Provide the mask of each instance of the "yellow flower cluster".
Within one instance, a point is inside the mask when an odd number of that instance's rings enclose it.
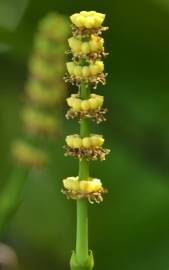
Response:
[[[78,148],[82,147],[86,148],[95,147],[101,147],[103,145],[104,141],[104,139],[102,135],[95,134],[91,134],[90,137],[87,137],[81,138],[80,135],[76,134],[72,135],[70,135],[66,137],[66,142],[69,147],[74,148]]]
[[[51,84],[51,88],[49,91],[48,86],[47,86],[37,80],[29,80],[29,81],[26,86],[26,93],[29,98],[36,106],[37,103],[39,107],[43,107],[47,108],[49,107],[53,107],[59,104],[63,98],[64,94],[65,95],[64,91],[58,91],[58,87],[63,87],[61,82],[58,81],[58,84],[52,86]]]
[[[73,111],[89,111],[98,109],[102,106],[104,101],[104,97],[99,95],[93,94],[91,94],[89,99],[85,100],[80,99],[78,96],[78,94],[72,94],[71,97],[67,98],[67,104],[71,107]]]
[[[67,69],[70,75],[74,75],[76,77],[83,77],[83,78],[95,76],[103,72],[104,70],[104,65],[103,61],[98,60],[93,63],[94,64],[90,64],[87,66],[82,66],[78,65],[73,62],[68,62],[67,65]]]
[[[83,12],[73,14],[70,18],[73,24],[77,26],[79,28],[86,28],[88,29],[97,28],[101,27],[102,23],[103,23],[105,18],[105,14],[99,13],[95,11],[91,11],[87,12],[88,11],[81,11]]]
[[[97,192],[101,190],[102,188],[102,184],[100,180],[100,179],[93,178],[89,178],[89,180],[85,180],[79,181],[79,177],[69,177],[63,180],[63,184],[65,188],[66,189],[71,191],[78,192],[88,193]]]
[[[58,123],[56,120],[55,116],[52,114],[47,113],[45,112],[39,111],[30,107],[28,107],[23,110],[22,117],[23,123],[25,127],[30,133],[37,134],[44,134],[50,136],[51,136],[57,133],[58,131]]]
[[[97,36],[91,35],[91,39],[88,41],[83,41],[74,37],[69,38],[68,41],[70,47],[73,53],[83,54],[87,54],[100,51],[103,50],[104,40],[103,38]]]
[[[48,159],[47,154],[42,150],[38,149],[31,145],[25,142],[20,141],[16,141],[12,146],[12,154],[13,156],[19,163],[24,164],[30,166],[40,167],[46,164]]]
[[[59,64],[51,65],[51,63],[48,63],[43,60],[45,59],[38,57],[40,58],[34,58],[30,60],[29,64],[29,68],[31,72],[38,80],[45,81],[46,83],[50,82],[51,83],[56,83],[56,79],[58,82],[58,77],[63,75],[65,70],[64,66],[63,65],[59,63]]]

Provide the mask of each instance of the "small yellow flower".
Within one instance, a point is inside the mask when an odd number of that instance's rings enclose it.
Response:
[[[89,77],[90,75],[90,70],[88,66],[84,66],[82,69],[82,75],[85,79],[85,77]]]
[[[72,96],[66,99],[67,103],[70,107],[73,107],[74,99]]]
[[[78,192],[89,193],[101,191],[99,190],[102,189],[102,184],[100,179],[92,178],[91,178],[84,180],[79,181],[79,177],[69,177],[63,180],[63,184],[64,188],[71,191]]]
[[[78,77],[81,77],[82,75],[82,67],[77,65],[77,66],[74,67],[73,74]]]
[[[88,100],[84,100],[81,102],[81,106],[82,110],[87,111],[91,108],[90,104]]]
[[[93,52],[97,52],[99,48],[98,40],[96,38],[94,41],[94,39],[90,41],[89,42],[91,51]]]
[[[91,142],[89,137],[86,137],[82,139],[82,143],[83,147],[88,148],[91,146]]]
[[[86,111],[95,110],[99,108],[103,105],[104,99],[104,97],[99,95],[93,94],[91,94],[89,99],[87,100],[82,100],[75,94],[74,94],[70,96],[72,97],[67,98],[67,104],[75,111],[79,111],[81,110]]]
[[[75,179],[71,181],[71,189],[74,191],[78,191],[79,189],[79,183],[77,179]]]
[[[80,52],[81,51],[82,41],[76,38],[72,37],[68,39],[68,42],[71,49],[75,52]]]
[[[93,191],[96,192],[102,188],[102,184],[100,180],[101,179],[94,179],[92,180],[93,186]]]
[[[81,138],[78,134],[73,134],[75,135],[70,135],[66,137],[66,141],[65,139],[67,145],[72,148],[78,148],[82,147],[86,148],[93,147],[101,147],[104,143],[104,139],[102,135],[94,134],[93,134],[88,137]]]
[[[83,180],[81,181],[80,182],[80,191],[85,192],[91,192],[90,182],[88,181]]]
[[[76,148],[80,148],[82,145],[82,141],[80,137],[77,137],[73,139],[73,147]]]
[[[98,99],[94,98],[90,98],[89,101],[89,105],[91,109],[91,110],[95,110],[95,109],[99,108],[100,104],[100,101]]]
[[[71,189],[71,181],[68,179],[64,179],[63,182],[64,187],[67,189]]]
[[[81,46],[81,52],[84,54],[88,54],[91,50],[89,42],[83,42]]]
[[[98,136],[98,142],[97,146],[100,147],[104,144],[104,138],[102,136]]]
[[[105,14],[99,13],[95,12],[97,11],[92,11],[86,12],[88,11],[81,11],[83,12],[73,14],[70,18],[73,24],[74,24],[79,28],[86,28],[88,29],[97,28],[101,27],[102,23],[103,23],[105,18]]]
[[[90,66],[85,66],[83,67],[74,63],[75,62],[68,62],[67,65],[67,69],[70,75],[74,75],[76,77],[80,77],[84,78],[90,76],[96,76],[104,71],[104,66],[103,61],[102,61],[99,60],[94,63],[89,65]]]
[[[68,41],[70,47],[73,52],[74,53],[83,54],[87,54],[92,52],[96,52],[103,49],[103,46],[104,42],[103,38],[96,36],[92,35],[91,38],[91,40],[89,41],[82,42],[82,41],[74,37],[69,38]]]
[[[81,108],[81,103],[82,103],[80,99],[77,98],[73,100],[73,105],[72,106],[74,110],[75,111],[79,111]]]
[[[92,137],[91,135],[91,143],[93,147],[94,145],[94,147],[98,145],[98,136],[97,135],[93,135]]]
[[[90,64],[89,66],[90,70],[90,74],[93,76],[94,76],[100,73],[99,71],[99,67],[95,64]]]
[[[70,135],[66,137],[66,142],[68,146],[73,148],[74,144],[74,140],[72,136],[73,135]]]
[[[70,75],[73,75],[74,71],[75,64],[73,63],[75,62],[68,62],[66,63],[67,69]]]

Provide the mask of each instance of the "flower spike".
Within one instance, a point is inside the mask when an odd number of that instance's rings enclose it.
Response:
[[[105,52],[104,45],[104,40],[100,35],[109,28],[101,26],[105,19],[105,14],[99,13],[95,11],[81,11],[70,16],[73,36],[68,39],[70,50],[65,53],[72,54],[72,60],[66,64],[67,72],[64,78],[66,83],[67,82],[78,87],[77,94],[73,94],[66,100],[69,107],[69,109],[66,114],[66,119],[78,119],[80,126],[80,134],[70,135],[66,137],[65,156],[70,156],[79,159],[79,175],[76,177],[69,177],[63,180],[63,186],[62,193],[69,199],[77,200],[77,229],[76,248],[72,255],[70,263],[71,270],[92,270],[94,266],[93,254],[88,249],[88,240],[87,207],[87,203],[99,203],[103,201],[103,194],[107,192],[100,179],[90,177],[89,170],[89,162],[92,160],[105,160],[110,151],[111,150],[103,148],[104,140],[103,136],[98,134],[92,134],[90,130],[90,120],[95,121],[97,124],[106,120],[105,116],[107,109],[103,107],[104,97],[100,95],[91,92],[92,88],[96,89],[99,84],[105,85],[107,73],[104,72],[104,63],[102,58],[109,54]]]
[[[69,33],[68,21],[65,17],[56,13],[50,13],[38,23],[38,30],[35,36],[33,54],[29,62],[29,77],[25,86],[25,104],[21,114],[21,118],[24,132],[24,138],[13,143],[12,148],[12,155],[15,161],[19,164],[29,168],[33,167],[40,168],[45,166],[48,161],[48,156],[47,152],[44,148],[44,138],[55,138],[60,134],[61,126],[61,120],[59,116],[65,95],[66,90],[64,82],[61,80],[65,71],[65,67],[64,63],[65,61],[66,39]]]

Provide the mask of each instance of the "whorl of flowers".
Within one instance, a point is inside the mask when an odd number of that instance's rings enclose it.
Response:
[[[55,137],[60,133],[61,125],[59,116],[65,95],[66,89],[62,79],[65,69],[65,59],[66,41],[69,31],[67,19],[63,16],[56,13],[49,14],[39,22],[38,30],[35,36],[33,53],[29,63],[29,77],[25,87],[25,104],[21,114],[24,132],[24,140],[17,140],[12,147],[12,153],[16,161],[21,164],[32,167],[40,167],[46,164],[48,157],[47,152],[41,147],[44,143],[44,138],[51,138]]]
[[[71,270],[92,270],[94,266],[94,260],[92,251],[89,251],[88,244],[88,223],[87,200],[91,203],[99,203],[103,201],[102,195],[107,191],[103,187],[101,180],[90,176],[89,167],[89,162],[92,160],[104,160],[111,150],[103,148],[104,140],[103,135],[92,133],[90,127],[90,120],[99,123],[106,120],[105,115],[107,110],[103,108],[104,98],[103,96],[91,93],[92,88],[96,89],[99,83],[105,84],[107,75],[104,71],[104,65],[102,58],[107,55],[104,49],[104,40],[101,36],[102,32],[108,29],[105,27],[101,27],[106,15],[92,11],[82,11],[82,12],[74,14],[70,17],[72,24],[72,30],[73,36],[68,39],[70,49],[67,53],[71,53],[72,57],[71,61],[67,63],[67,73],[65,77],[65,81],[77,86],[78,86],[78,92],[67,98],[67,103],[70,108],[66,115],[67,120],[76,118],[79,120],[80,128],[80,134],[74,134],[66,137],[65,155],[80,159],[79,160],[79,175],[76,177],[69,177],[63,180],[64,189],[62,191],[68,199],[73,199],[77,201],[77,218],[76,241],[76,245],[75,250],[72,254],[70,262],[70,266]]]
[[[87,200],[91,203],[99,203],[103,201],[103,195],[106,191],[103,187],[101,180],[90,176],[89,167],[89,162],[92,160],[104,160],[111,150],[103,148],[104,140],[102,135],[91,132],[90,125],[90,120],[99,123],[106,120],[105,115],[107,110],[103,107],[104,97],[95,93],[91,93],[92,89],[96,89],[99,83],[105,84],[107,75],[104,71],[104,64],[102,59],[106,54],[104,48],[104,40],[101,36],[102,32],[108,29],[105,27],[101,27],[106,15],[92,11],[82,11],[82,12],[74,14],[70,17],[72,24],[72,30],[73,36],[68,39],[70,49],[67,53],[71,53],[72,57],[71,61],[67,63],[67,73],[65,76],[65,81],[77,86],[79,91],[75,94],[72,94],[67,100],[68,107],[70,107],[66,115],[67,120],[76,118],[79,120],[80,128],[80,134],[74,134],[66,137],[65,155],[80,159],[79,160],[79,175],[76,177],[69,177],[63,180],[64,189],[62,191],[68,199],[73,199],[77,201],[77,218],[76,241],[76,245],[75,250],[72,254],[70,262],[70,266],[71,270],[92,270],[94,266],[94,261],[92,251],[89,251],[88,244],[88,223]]]
[[[70,108],[66,115],[67,119],[73,118],[78,118],[80,121],[84,119],[90,119],[99,123],[106,120],[105,115],[107,110],[103,107],[104,97],[91,92],[85,100],[81,95],[81,87],[92,85],[95,89],[99,83],[105,84],[105,79],[107,75],[104,72],[104,64],[101,58],[106,55],[104,48],[104,39],[100,36],[107,28],[102,26],[106,15],[94,11],[88,12],[83,10],[82,12],[74,14],[70,17],[72,24],[72,28],[73,36],[67,39],[71,50],[67,52],[72,54],[72,61],[67,63],[67,70],[68,72],[65,77],[65,81],[77,85],[79,90],[77,94],[73,94],[67,99],[67,103]],[[109,150],[103,148],[104,139],[102,135],[94,134],[92,133],[87,136],[83,136],[76,134],[67,136],[66,138],[65,155],[74,157],[82,160],[84,159],[88,161],[97,159],[104,160],[109,151]],[[69,178],[64,181],[64,194],[66,194],[68,198],[78,199],[82,197],[87,197],[89,201],[93,201],[94,191],[91,187],[95,185],[94,179],[89,177],[88,179],[82,179],[76,178],[76,180],[71,179],[70,186],[69,183]],[[94,201],[99,202],[103,200],[101,195],[104,191],[100,180],[99,179],[100,187],[96,193],[99,194]],[[71,189],[71,185],[76,186],[75,190]],[[86,183],[83,186],[82,183]]]

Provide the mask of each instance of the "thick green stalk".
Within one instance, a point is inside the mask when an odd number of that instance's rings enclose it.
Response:
[[[28,173],[28,169],[22,167],[18,167],[14,169],[14,170],[6,185],[0,195],[0,236],[1,236],[5,228],[8,224],[13,215],[17,209],[20,203],[21,199],[21,195],[26,178]]]
[[[88,247],[88,201],[85,199],[79,199],[81,200],[77,200],[77,225],[76,246],[76,258],[80,265],[84,265],[87,262],[89,254]],[[79,161],[79,180],[83,180],[88,178],[89,176],[89,165],[87,160],[83,159]],[[82,119],[80,122],[80,133],[81,137],[89,136],[90,132],[90,128],[89,121],[88,119]],[[81,84],[80,93],[81,98],[84,99],[88,99],[90,95],[90,89],[89,85],[85,84]]]

